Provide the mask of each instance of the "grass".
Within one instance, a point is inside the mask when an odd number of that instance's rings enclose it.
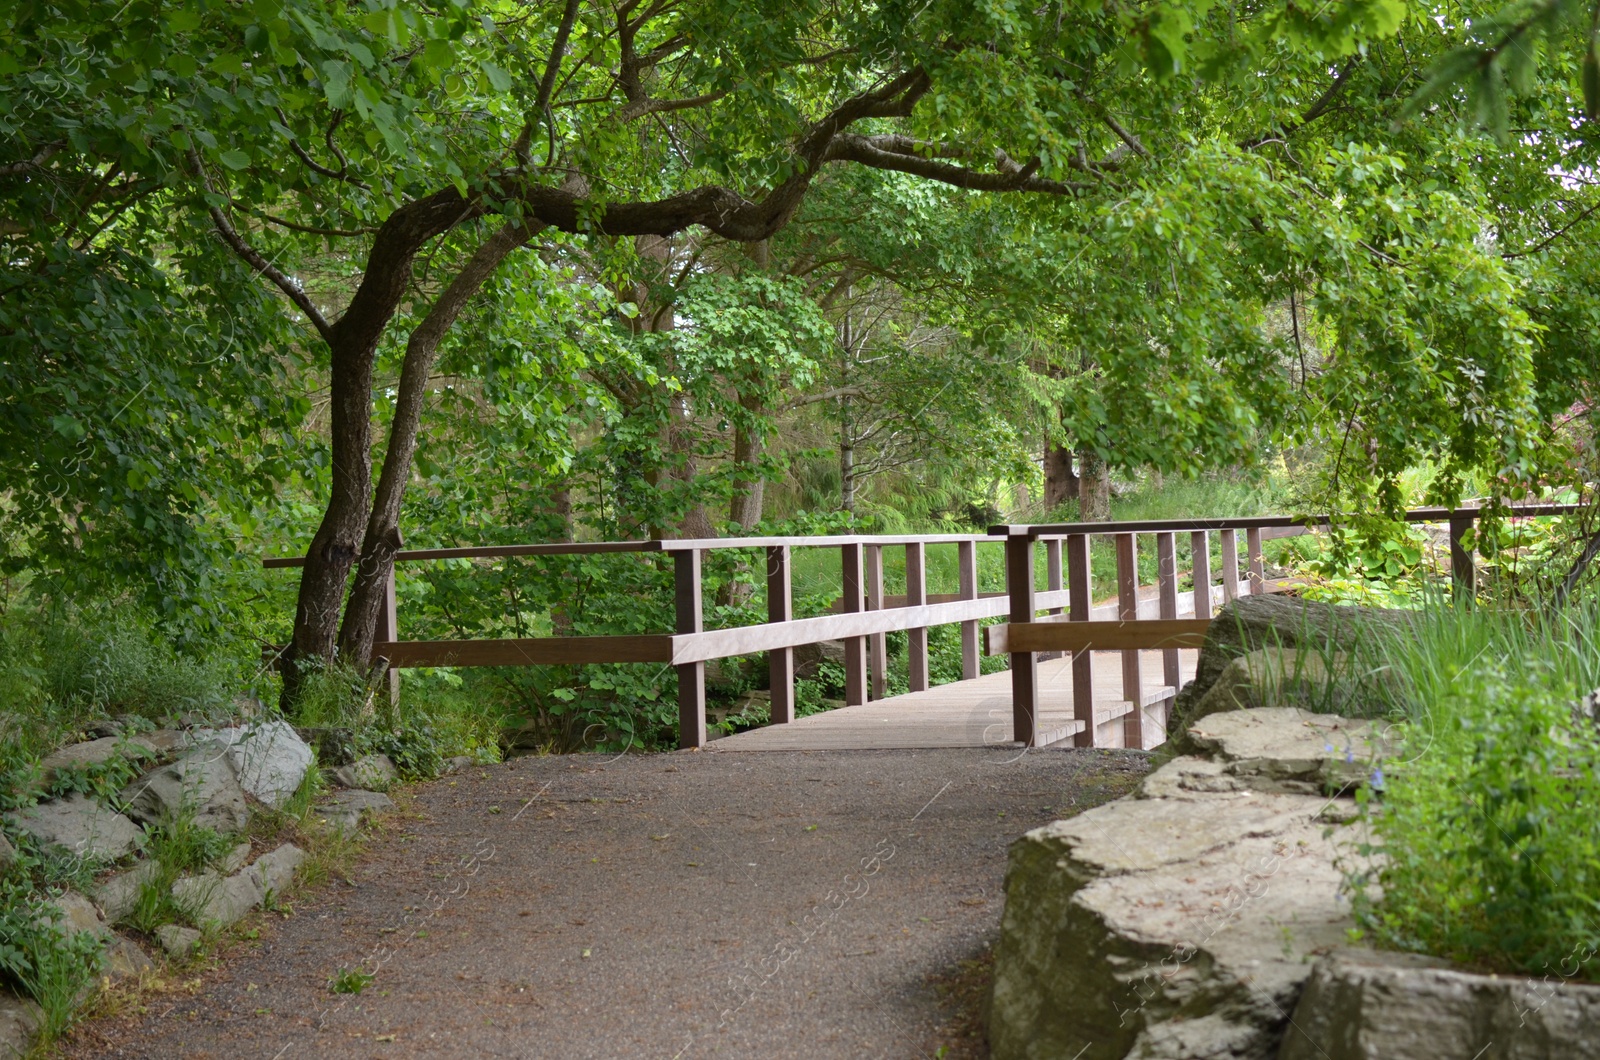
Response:
[[[1349,875],[1362,932],[1383,946],[1439,955],[1492,971],[1600,980],[1600,921],[1594,901],[1600,889],[1600,739],[1594,720],[1573,714],[1576,699],[1600,685],[1600,602],[1592,598],[1558,613],[1449,606],[1438,599],[1420,611],[1412,635],[1385,644],[1382,651],[1392,675],[1400,750],[1385,767],[1381,792],[1362,794],[1370,839]]]

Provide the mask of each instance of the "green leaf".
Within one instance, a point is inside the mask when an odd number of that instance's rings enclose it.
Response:
[[[237,171],[247,168],[250,164],[250,155],[239,149],[235,148],[221,152],[218,156],[218,160],[224,165],[230,169]]]

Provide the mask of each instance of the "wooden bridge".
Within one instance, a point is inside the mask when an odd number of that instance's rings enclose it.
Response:
[[[398,562],[461,559],[481,560],[602,553],[663,553],[674,568],[676,629],[663,634],[444,641],[399,640],[393,575],[373,657],[389,661],[392,694],[398,694],[398,671],[407,667],[657,662],[676,667],[681,748],[707,745],[706,662],[766,653],[771,693],[771,724],[715,741],[717,748],[733,751],[991,746],[1034,747],[1069,741],[1078,746],[1153,748],[1163,742],[1171,700],[1193,673],[1195,657],[1216,607],[1236,597],[1286,588],[1267,579],[1262,549],[1266,539],[1305,534],[1327,525],[1328,518],[1267,517],[996,526],[986,535],[897,535],[686,539],[425,549],[399,552]],[[708,552],[727,549],[756,550],[765,557],[766,623],[708,631],[704,622],[702,559]],[[794,648],[836,640],[844,647],[845,706],[796,720]],[[796,619],[793,612],[793,551],[804,547],[838,550],[841,592],[835,613]],[[1483,511],[1474,507],[1408,511],[1409,522],[1448,524],[1454,579],[1470,591],[1474,562],[1465,537]],[[947,624],[960,626],[962,679],[936,687],[929,682],[928,629]],[[1091,594],[1090,543],[1109,539],[1116,555],[1117,595],[1096,603]],[[959,592],[930,596],[927,591],[927,551],[931,546],[956,549]],[[886,633],[907,632],[908,693],[888,698]],[[1006,592],[978,592],[978,546],[1004,548]],[[904,549],[906,593],[884,596],[884,549]],[[1514,516],[1560,516],[1577,505],[1512,505]],[[1137,560],[1141,544],[1155,551],[1155,584],[1141,585]],[[981,676],[980,653],[1008,656],[1008,670]],[[1190,535],[1191,569],[1178,570],[1179,534]],[[267,567],[300,567],[300,557],[265,560]],[[1220,569],[1211,571],[1211,536],[1218,536]],[[1039,553],[1044,559],[1044,588],[1037,588]],[[1006,623],[982,627],[983,621],[1004,616]]]

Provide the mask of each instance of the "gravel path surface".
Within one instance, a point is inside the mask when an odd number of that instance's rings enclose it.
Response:
[[[934,980],[983,955],[998,931],[1007,844],[1025,829],[1123,795],[1148,767],[1145,755],[1115,750],[733,753],[523,758],[423,785],[368,850],[351,877],[299,898],[292,918],[266,917],[257,940],[239,942],[192,990],[154,994],[137,1010],[89,1021],[75,1032],[65,1051],[73,1056],[321,1058],[460,1057],[922,1057],[975,1055],[956,1004],[942,998]],[[377,968],[375,980],[360,995],[330,993],[329,976],[362,965]]]

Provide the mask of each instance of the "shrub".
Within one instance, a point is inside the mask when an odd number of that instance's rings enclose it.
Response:
[[[1373,841],[1362,852],[1379,857],[1351,875],[1360,927],[1381,945],[1439,955],[1490,969],[1600,978],[1600,919],[1595,918],[1600,876],[1600,736],[1592,720],[1574,713],[1573,702],[1600,681],[1600,662],[1594,637],[1596,610],[1592,605],[1555,618],[1434,608],[1423,614],[1416,637],[1394,645],[1391,657],[1411,702],[1400,728],[1404,751],[1388,766],[1381,794],[1362,796]]]

